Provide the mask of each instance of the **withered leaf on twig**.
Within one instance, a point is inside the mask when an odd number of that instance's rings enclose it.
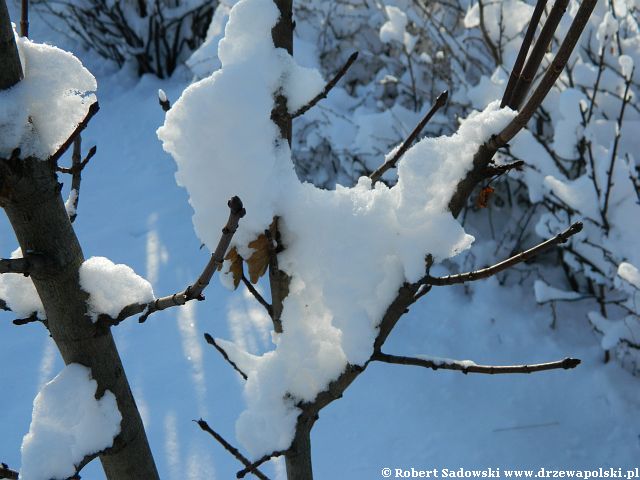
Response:
[[[258,283],[259,278],[263,276],[265,273],[269,264],[270,256],[269,240],[265,234],[262,234],[247,245],[254,250],[252,254],[246,262],[248,267],[250,281],[254,284]]]
[[[477,206],[480,208],[486,208],[488,207],[488,203],[491,197],[495,190],[490,186],[485,186],[481,190],[477,200]]]

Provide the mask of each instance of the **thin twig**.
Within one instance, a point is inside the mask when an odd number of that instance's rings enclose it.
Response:
[[[433,277],[428,274],[419,282],[426,285],[443,286],[452,285],[480,279],[487,278],[515,265],[523,262],[556,245],[561,243],[565,243],[569,238],[582,230],[583,226],[582,222],[576,222],[566,230],[547,240],[529,249],[511,257],[499,263],[489,267],[474,271],[442,277]]]
[[[541,17],[546,5],[547,0],[538,0],[530,21],[513,68],[510,75],[501,103],[501,108],[504,108],[510,102],[513,91],[522,72],[523,67],[534,36]]]
[[[267,454],[262,457],[254,462],[250,465],[246,466],[246,468],[237,472],[236,476],[239,480],[243,478],[249,473],[254,473],[259,466],[268,461],[274,458],[279,457],[285,455],[288,451],[276,451],[269,454]]]
[[[220,435],[211,428],[202,418],[198,420],[194,420],[202,430],[208,433],[239,461],[247,467],[252,465],[250,461]],[[252,472],[256,477],[262,480],[269,480],[267,476],[263,474],[260,470],[254,469]]]
[[[213,346],[234,369],[237,372],[242,376],[244,380],[248,380],[248,376],[238,367],[236,363],[231,360],[226,352],[223,348],[219,346],[213,337],[209,334],[205,332],[204,337],[207,343]]]
[[[222,230],[222,234],[218,244],[209,261],[198,279],[183,291],[167,296],[159,298],[146,304],[134,303],[123,308],[116,318],[112,318],[105,314],[99,316],[98,322],[106,326],[115,326],[128,317],[142,313],[139,322],[143,323],[152,313],[172,307],[184,305],[187,301],[204,299],[202,293],[209,283],[214,273],[224,261],[224,256],[237,229],[239,221],[244,216],[246,212],[239,197],[235,196],[229,200],[228,205],[230,210],[229,217],[225,226]]]
[[[570,369],[574,368],[581,363],[581,360],[573,358],[566,358],[562,360],[538,364],[524,365],[497,366],[487,365],[478,365],[472,362],[467,361],[449,360],[440,360],[391,355],[380,352],[374,352],[371,358],[372,361],[376,361],[393,364],[418,366],[435,370],[439,369],[460,371],[465,374],[471,373],[490,374],[512,374],[525,373],[527,374],[542,371],[558,369]]]
[[[75,140],[76,137],[87,127],[89,122],[94,115],[99,111],[99,106],[98,102],[94,102],[89,108],[86,115],[83,120],[79,123],[75,129],[67,139],[58,149],[54,154],[49,157],[48,161],[53,164],[56,164],[59,159],[68,149]]]
[[[435,103],[423,118],[405,140],[392,157],[387,160],[377,169],[368,176],[374,185],[389,169],[394,168],[399,160],[410,147],[427,124],[439,109],[443,107],[447,101],[448,97],[448,91],[444,90],[437,98]]]
[[[271,316],[273,315],[273,309],[271,305],[266,301],[253,285],[246,277],[243,271],[241,278],[243,283],[249,291],[260,304],[266,309],[267,313]]]
[[[291,114],[291,118],[295,118],[301,116],[323,99],[327,97],[328,93],[332,90],[339,81],[347,72],[351,66],[356,60],[359,53],[356,51],[350,55],[347,61],[334,77],[329,81],[321,92],[308,103]]]
[[[10,469],[7,464],[3,463],[0,463],[0,479],[4,479],[17,480],[19,475],[16,471]]]

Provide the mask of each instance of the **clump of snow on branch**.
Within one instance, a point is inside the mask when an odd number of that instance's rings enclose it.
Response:
[[[93,257],[83,262],[80,268],[80,287],[89,294],[88,305],[89,311],[94,319],[100,314],[106,314],[115,318],[125,306],[135,303],[145,304],[155,300],[152,286],[148,281],[135,273],[129,266],[122,264],[115,264],[110,260],[104,257]]]
[[[72,133],[85,116],[89,107],[95,100],[96,80],[77,58],[70,53],[49,45],[36,43],[28,39],[16,36],[16,40],[22,63],[24,79],[10,89],[0,92],[0,157],[8,158],[15,148],[21,148],[21,157],[33,156],[44,159],[54,153]]]
[[[224,204],[231,195],[241,196],[247,211],[233,242],[245,259],[251,251],[247,244],[269,227],[274,217],[279,217],[285,250],[280,256],[280,265],[292,278],[282,315],[284,333],[274,336],[275,349],[260,356],[247,355],[225,343],[230,354],[251,373],[245,387],[246,409],[237,422],[237,437],[253,457],[290,447],[298,412],[295,402],[310,401],[344,370],[347,364],[363,364],[370,357],[378,325],[384,312],[404,280],[417,281],[425,272],[425,254],[430,253],[439,261],[467,248],[473,240],[446,209],[457,183],[472,166],[472,158],[479,145],[507,124],[515,114],[492,103],[484,112],[471,114],[456,135],[421,141],[405,155],[398,168],[398,183],[392,188],[380,183],[373,187],[369,178],[361,178],[353,188],[337,187],[333,192],[300,182],[295,174],[288,145],[280,140],[277,128],[270,118],[276,92],[280,91],[300,105],[314,97],[322,86],[314,82],[298,83],[290,79],[317,77],[295,65],[286,52],[274,48],[270,33],[279,13],[271,0],[242,0],[232,8],[218,54],[222,69],[188,88],[167,115],[165,125],[158,132],[166,150],[174,156],[178,166],[177,181],[188,189],[197,233],[211,250],[216,246],[226,214]]]
[[[24,438],[21,449],[22,459],[20,478],[26,480],[48,480],[54,478],[68,478],[76,473],[76,466],[87,456],[101,451],[112,446],[113,440],[120,432],[121,415],[118,409],[115,396],[107,389],[100,399],[96,399],[97,383],[92,377],[90,369],[80,364],[69,364],[57,376],[43,387],[34,400],[32,419],[29,432]]]
[[[20,318],[26,318],[35,313],[40,320],[44,320],[46,317],[42,303],[31,278],[18,273],[5,273],[0,276],[0,297],[6,302],[8,307]],[[21,248],[18,248],[10,254],[12,259],[23,257]]]

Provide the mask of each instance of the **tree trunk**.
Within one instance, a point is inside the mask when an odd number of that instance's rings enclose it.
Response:
[[[154,480],[159,478],[149,446],[141,419],[112,336],[108,328],[98,328],[87,314],[86,301],[88,296],[79,286],[79,269],[85,259],[65,208],[55,170],[56,165],[48,161],[35,158],[18,159],[0,159],[0,204],[5,210],[23,253],[37,253],[43,260],[41,267],[30,274],[45,309],[48,329],[66,364],[77,363],[89,367],[98,385],[98,397],[107,389],[115,395],[122,418],[120,434],[115,438],[113,446],[99,455],[108,480]],[[7,51],[16,48],[12,34],[11,41],[0,44],[0,58],[2,62],[2,73],[19,71],[15,65],[5,63],[5,59],[18,58]],[[0,0],[0,39],[7,39],[8,16],[4,0]]]
[[[290,453],[287,453],[285,457],[286,464],[287,480],[310,480],[313,478],[311,453],[311,446],[310,435],[314,420],[303,413],[299,418],[297,423],[295,436],[290,449]]]

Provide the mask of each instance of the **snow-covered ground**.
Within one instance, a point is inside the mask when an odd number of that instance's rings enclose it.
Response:
[[[603,364],[601,348],[587,321],[586,307],[573,302],[558,308],[556,330],[550,329],[551,309],[536,304],[532,289],[502,288],[492,279],[478,284],[470,297],[460,288],[436,287],[402,319],[384,349],[390,353],[467,359],[486,364],[537,363],[572,356],[584,362],[574,370],[503,376],[471,375],[373,363],[340,400],[323,411],[312,435],[314,471],[317,479],[381,479],[381,468],[425,469],[498,467],[505,469],[636,467],[640,453],[640,383],[615,363]],[[157,102],[158,87],[174,102],[191,78],[184,69],[165,82],[148,76],[138,80],[129,70],[120,71],[68,43],[62,46],[73,50],[96,76],[101,109],[83,136],[84,146],[98,145],[98,152],[84,172],[76,227],[86,258],[99,255],[128,265],[151,282],[157,296],[179,291],[196,278],[209,257],[194,234],[186,192],[174,183],[175,162],[164,153],[154,131],[163,123],[163,113]],[[132,318],[113,330],[163,479],[230,479],[242,466],[191,421],[202,417],[235,445],[235,421],[244,408],[241,379],[202,338],[203,333],[232,340],[254,354],[270,349],[269,322],[259,304],[240,290],[231,294],[215,280],[206,292],[206,300],[155,314],[142,326]],[[22,439],[29,430],[33,398],[44,383],[52,379],[64,366],[42,325],[14,326],[8,313],[0,323],[0,460],[18,469]],[[31,38],[65,43],[34,16]],[[3,257],[8,257],[17,245],[4,221],[0,241]],[[103,479],[98,461],[82,470],[82,479]],[[275,461],[263,471],[274,478],[284,478],[284,463]]]

